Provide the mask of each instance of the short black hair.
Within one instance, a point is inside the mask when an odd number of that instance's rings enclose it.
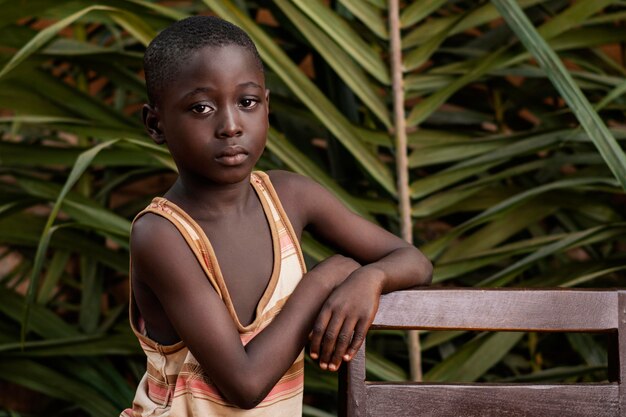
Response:
[[[220,18],[213,16],[193,16],[176,22],[159,33],[150,43],[145,52],[143,61],[148,99],[152,105],[156,105],[160,94],[166,83],[173,80],[186,60],[195,52],[207,46],[215,46],[238,45],[249,51],[253,56],[261,71],[264,71],[262,62],[255,45],[246,32],[237,26]]]

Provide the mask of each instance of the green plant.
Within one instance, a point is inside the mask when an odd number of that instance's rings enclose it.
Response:
[[[174,166],[165,149],[150,144],[136,114],[145,99],[141,71],[142,50],[159,29],[186,15],[211,11],[240,25],[252,35],[268,68],[267,81],[272,93],[272,128],[261,169],[286,168],[311,176],[331,190],[350,208],[400,234],[397,197],[404,194],[393,178],[404,171],[408,180],[414,240],[436,263],[434,282],[440,285],[493,286],[619,286],[626,254],[624,207],[625,74],[624,59],[623,1],[522,0],[405,2],[398,12],[402,46],[405,119],[394,113],[387,2],[380,0],[188,1],[167,5],[145,0],[69,1],[32,0],[25,2],[4,2],[0,26],[0,240],[3,271],[0,283],[0,379],[38,391],[53,399],[44,414],[111,416],[131,403],[134,383],[142,374],[143,358],[126,321],[128,236],[131,217],[171,182]],[[553,355],[555,347],[538,335],[433,333],[422,335],[425,379],[465,381],[502,379],[551,380],[602,378],[606,352],[598,340],[587,335],[562,336],[573,353],[564,360]],[[407,379],[405,334],[372,335],[368,370],[375,379]],[[306,383],[317,408],[306,408],[310,415],[333,409],[334,378],[309,366]],[[395,163],[402,150],[393,139],[400,119],[407,123],[407,166]],[[311,261],[325,256],[329,250],[307,237],[302,245]],[[555,51],[568,69],[558,67]],[[586,106],[576,84],[592,104]]]

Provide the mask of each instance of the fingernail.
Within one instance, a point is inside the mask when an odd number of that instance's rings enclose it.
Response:
[[[345,354],[343,357],[343,358],[345,361],[349,361],[351,358],[352,357],[348,354]]]
[[[312,359],[316,359],[318,358],[318,354],[312,352],[311,354],[310,352],[310,356]]]
[[[327,368],[327,364],[325,363],[320,363],[320,367],[322,370],[326,370]]]
[[[329,370],[331,371],[335,371],[337,369],[336,365],[332,364],[329,366]]]

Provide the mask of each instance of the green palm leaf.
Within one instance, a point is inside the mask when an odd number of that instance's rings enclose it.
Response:
[[[320,53],[346,83],[386,126],[387,128],[391,128],[391,121],[385,105],[383,101],[363,71],[345,52],[340,46],[336,45],[332,39],[317,27],[293,6],[286,0],[276,0],[275,3],[290,19],[298,28],[299,30]]]
[[[626,155],[581,91],[557,56],[549,47],[515,2],[504,0],[492,0],[505,19],[544,69],[552,82],[568,104],[585,130],[596,146],[614,175],[620,183],[622,188],[626,190]],[[597,7],[610,4],[610,1],[588,3],[582,2],[577,4],[585,5],[593,11]],[[554,26],[545,26],[543,32],[548,36],[559,29]]]
[[[35,292],[38,285],[40,273],[43,265],[43,260],[49,244],[51,236],[59,227],[53,227],[53,223],[57,216],[65,197],[70,190],[76,183],[95,157],[100,151],[114,144],[118,140],[112,140],[101,144],[83,153],[78,157],[74,166],[63,188],[57,198],[42,232],[41,238],[35,256],[34,264],[29,287],[27,301],[22,322],[22,341],[24,341],[29,324],[30,309],[35,297]]]
[[[388,69],[380,58],[373,49],[366,43],[362,39],[346,22],[319,0],[292,0],[296,5],[322,28],[344,50],[358,62],[367,71],[383,84],[389,85],[391,82]]]
[[[19,51],[10,60],[0,71],[0,79],[48,42],[64,28],[91,12],[96,11],[105,11],[110,12],[113,19],[117,21],[145,44],[151,40],[154,36],[152,30],[136,17],[124,11],[112,7],[95,5],[85,8],[57,22],[41,31]]]

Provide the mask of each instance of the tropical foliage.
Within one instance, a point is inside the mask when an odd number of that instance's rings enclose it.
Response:
[[[258,167],[291,169],[317,179],[353,210],[399,234],[398,196],[409,195],[415,242],[436,262],[434,281],[437,285],[602,287],[623,285],[626,266],[626,160],[624,156],[626,92],[624,2],[605,0],[405,1],[400,8],[403,88],[407,147],[398,147],[393,98],[388,4],[386,0],[218,0],[159,2],[144,0],[34,0],[15,2],[3,0],[0,23],[0,379],[0,416],[29,415],[110,417],[129,405],[145,362],[127,323],[128,235],[132,216],[171,183],[175,168],[166,150],[149,143],[137,116],[145,97],[141,68],[142,51],[159,29],[187,15],[214,13],[242,26],[254,39],[266,65],[272,110],[268,149]],[[606,378],[606,348],[601,339],[578,333],[548,338],[539,334],[442,332],[422,335],[425,381],[600,380]],[[373,379],[394,380],[408,379],[406,335],[396,332],[372,334],[367,369]],[[307,372],[307,414],[334,413],[335,378],[310,366]],[[309,237],[303,245],[311,263],[330,251]],[[393,179],[402,171],[409,177],[408,192]],[[408,152],[408,165],[402,165],[401,153]]]

